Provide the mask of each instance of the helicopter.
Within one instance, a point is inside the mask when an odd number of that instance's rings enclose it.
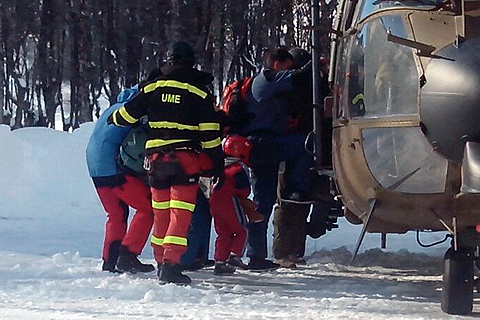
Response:
[[[345,217],[351,223],[363,225],[355,250],[356,255],[366,232],[382,234],[382,246],[387,233],[403,233],[410,231],[442,231],[446,231],[452,243],[445,253],[441,309],[448,314],[470,314],[473,307],[474,271],[475,265],[480,265],[480,122],[477,118],[480,113],[480,0],[339,0],[333,22],[329,30],[332,39],[331,46],[329,80],[333,94],[326,98],[323,109],[317,110],[314,94],[314,132],[318,140],[324,133],[320,124],[329,109],[332,114],[332,174],[339,197],[343,203]],[[322,175],[327,171],[319,153],[315,151],[316,169]],[[313,21],[313,50],[315,50],[315,33],[323,29]],[[315,20],[316,1],[312,1],[312,13]]]

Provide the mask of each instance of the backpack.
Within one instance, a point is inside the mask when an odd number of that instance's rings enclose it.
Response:
[[[223,90],[220,108],[225,114],[226,117],[224,126],[229,128],[228,134],[237,134],[241,133],[242,129],[246,127],[254,116],[253,114],[247,111],[247,95],[253,81],[253,77],[248,77],[236,81],[230,84]]]
[[[132,128],[122,142],[120,146],[120,151],[118,157],[118,162],[122,168],[126,168],[127,171],[130,170],[134,172],[142,174],[146,173],[146,170],[144,168],[145,148],[145,144],[148,139],[148,130],[145,124],[143,124]]]

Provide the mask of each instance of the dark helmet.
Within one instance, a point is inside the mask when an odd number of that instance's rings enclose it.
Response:
[[[311,60],[311,56],[307,51],[303,49],[298,47],[295,47],[291,49],[290,48],[289,53],[292,55],[294,63],[294,69],[296,69],[300,68],[306,64],[307,62]]]
[[[193,66],[195,62],[195,58],[193,49],[188,43],[179,41],[180,42],[174,42],[169,48],[167,52],[167,57],[166,59],[169,64],[179,64],[189,66]]]

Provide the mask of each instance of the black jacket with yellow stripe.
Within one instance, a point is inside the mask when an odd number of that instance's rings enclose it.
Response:
[[[159,152],[168,152],[174,150],[188,149],[203,151],[209,155],[214,165],[213,174],[223,170],[223,154],[221,148],[220,127],[213,103],[213,98],[206,87],[214,78],[209,74],[192,68],[180,66],[164,66],[162,70],[162,76],[142,86],[136,96],[112,114],[108,121],[118,126],[133,125],[137,123],[141,117],[148,115],[149,137],[145,145],[147,154]]]

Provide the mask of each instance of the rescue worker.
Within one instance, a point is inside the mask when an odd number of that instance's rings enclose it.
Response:
[[[154,81],[141,87],[138,95],[110,116],[109,121],[117,126],[134,125],[142,116],[147,115],[150,134],[145,146],[148,157],[149,181],[152,193],[152,205],[155,217],[152,243],[155,259],[159,265],[158,276],[161,283],[171,283],[189,284],[192,280],[186,275],[182,274],[180,259],[187,247],[187,236],[192,214],[195,208],[199,175],[215,175],[220,181],[223,173],[223,156],[221,148],[220,128],[213,105],[212,96],[205,87],[212,82],[213,78],[210,74],[194,69],[195,58],[193,50],[187,42],[175,42],[169,48],[167,55],[167,64],[161,69],[162,75]]]
[[[250,257],[249,268],[254,269],[268,269],[280,266],[267,259],[267,243],[266,234],[269,220],[273,206],[276,200],[277,176],[279,163],[290,159],[294,165],[290,171],[290,183],[292,190],[286,197],[294,200],[303,201],[308,200],[308,179],[307,175],[310,165],[309,158],[304,149],[305,134],[285,135],[288,116],[285,99],[279,99],[278,94],[306,84],[311,77],[311,63],[298,70],[291,70],[294,64],[291,54],[284,48],[279,48],[269,53],[266,57],[266,66],[259,74],[255,76],[247,96],[248,105],[247,110],[255,116],[243,130],[242,134],[249,137],[254,145],[251,157],[252,164],[254,200],[258,205],[258,210],[265,218],[263,222],[257,223],[249,223],[248,228],[248,237],[247,256]]]
[[[319,192],[326,183],[329,189],[329,180],[317,175],[312,170],[308,171],[312,176],[310,180],[310,188],[315,191],[311,195],[313,202],[303,203],[286,199],[290,188],[288,178],[289,172],[294,165],[291,161],[286,161],[279,172],[278,185],[278,198],[274,216],[274,230],[273,253],[276,263],[283,267],[294,268],[299,264],[307,263],[303,258],[305,251],[305,243],[307,234],[312,237],[317,238],[325,233],[331,222],[329,215],[333,200],[328,188],[326,194]],[[287,104],[289,109],[288,114],[287,134],[299,134],[306,135],[313,130],[313,108],[312,82],[303,86],[299,86],[285,93]],[[322,135],[321,152],[325,155],[331,154],[331,117],[324,116],[322,126]],[[311,56],[306,50],[299,48],[293,48],[289,50],[295,62],[294,68],[299,69],[311,60]],[[329,89],[327,77],[328,73],[324,68],[321,73],[320,86],[320,97],[322,101],[329,93]],[[320,59],[320,63],[323,67],[327,65],[325,59]],[[310,163],[313,168],[313,158],[310,158]],[[306,221],[310,213],[310,222]],[[324,159],[330,159],[326,155]]]
[[[310,202],[303,202],[289,201],[285,198],[292,189],[288,182],[288,174],[291,169],[296,164],[291,160],[283,162],[280,168],[278,176],[277,197],[277,206],[275,207],[273,224],[274,226],[274,235],[272,251],[275,259],[274,262],[278,263],[281,267],[294,268],[299,264],[303,264],[307,263],[303,259],[306,238],[307,218],[310,212],[311,206]],[[283,93],[288,109],[288,119],[286,129],[286,134],[296,134],[305,135],[313,130],[312,93],[311,81],[302,86],[298,86]],[[299,48],[293,48],[288,51],[292,56],[294,62],[293,69],[299,69],[311,60],[311,56],[306,50]],[[313,167],[313,159],[311,159],[311,164]]]
[[[123,90],[117,97],[117,102],[104,111],[97,121],[88,143],[86,151],[86,157],[88,169],[101,202],[107,214],[107,218],[102,256],[103,260],[102,270],[113,272],[117,271],[117,260],[121,252],[124,257],[118,271],[145,272],[150,272],[155,269],[153,265],[141,263],[137,257],[141,252],[149,236],[154,219],[151,204],[151,196],[149,188],[145,181],[129,172],[122,171],[117,162],[121,143],[130,131],[131,127],[116,127],[107,124],[107,118],[133,97],[138,91],[138,85],[132,88]],[[127,224],[129,212],[129,206],[137,210],[127,230]]]

